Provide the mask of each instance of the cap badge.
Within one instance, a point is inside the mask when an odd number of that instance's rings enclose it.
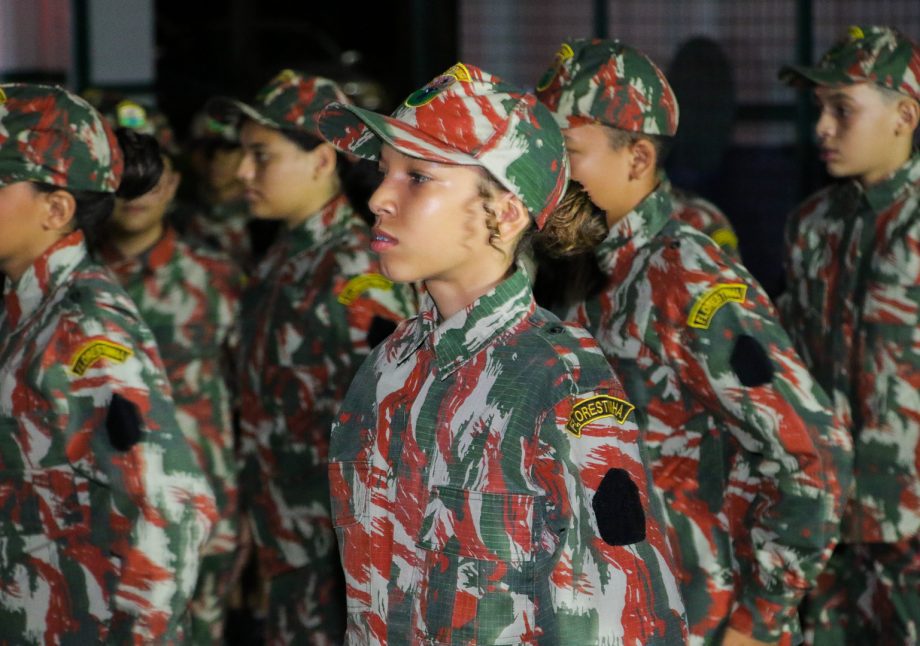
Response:
[[[563,43],[555,55],[553,64],[545,73],[536,86],[536,91],[542,91],[549,87],[559,72],[563,64],[574,56],[574,52],[568,43]]]
[[[424,87],[413,92],[404,102],[407,107],[414,108],[423,106],[431,102],[438,95],[458,81],[463,82],[470,82],[472,78],[466,66],[461,63],[457,63],[450,68],[445,72],[434,79]]]
[[[147,118],[145,109],[141,106],[133,101],[126,100],[119,103],[116,107],[116,117],[118,126],[135,129],[142,127],[147,123]]]

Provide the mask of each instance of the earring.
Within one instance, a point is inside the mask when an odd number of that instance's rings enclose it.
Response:
[[[490,244],[501,242],[502,239],[500,229],[495,229],[490,233],[489,240]]]

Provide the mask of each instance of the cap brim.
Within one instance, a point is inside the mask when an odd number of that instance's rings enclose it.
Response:
[[[780,69],[778,76],[782,82],[795,87],[808,87],[817,85],[832,86],[848,85],[854,83],[854,79],[843,71],[795,65],[787,65]]]
[[[467,153],[457,151],[418,129],[400,120],[355,106],[338,103],[332,103],[321,111],[317,117],[317,126],[323,137],[341,151],[369,160],[379,160],[381,145],[386,143],[402,153],[415,158],[441,163],[482,166],[481,161]]]
[[[247,118],[265,126],[276,129],[283,129],[282,125],[267,117],[255,108],[241,101],[228,97],[216,97],[209,100],[205,106],[206,113],[211,117],[222,123],[238,126],[243,119]]]

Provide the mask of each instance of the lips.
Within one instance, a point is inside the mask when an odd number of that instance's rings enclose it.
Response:
[[[372,231],[371,249],[376,252],[380,252],[385,251],[397,245],[398,241],[396,238],[375,227]]]

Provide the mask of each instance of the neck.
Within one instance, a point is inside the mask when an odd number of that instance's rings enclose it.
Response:
[[[886,180],[907,162],[912,157],[912,148],[908,146],[900,150],[897,155],[893,155],[889,164],[857,178],[862,187],[867,189]]]
[[[605,210],[605,213],[608,229],[623,219],[634,210],[650,195],[655,191],[658,185],[659,181],[657,174],[649,174],[641,179],[629,184],[627,188],[627,197],[631,198],[626,201],[626,208],[621,207],[616,210]]]
[[[48,232],[47,237],[41,237],[27,248],[19,249],[15,255],[0,259],[0,272],[12,282],[17,282],[28,269],[51,247],[69,233]]]
[[[425,281],[425,287],[436,305],[442,321],[447,319],[468,306],[484,295],[491,291],[511,274],[512,270],[511,265],[505,264],[503,268],[490,272],[483,272],[477,276],[464,276],[464,280],[454,280],[438,278],[429,279]]]
[[[115,230],[110,233],[108,240],[123,258],[134,258],[140,255],[152,247],[163,235],[165,228],[162,222],[156,226],[142,232],[133,233],[123,232]]]
[[[283,219],[288,229],[293,229],[300,225],[307,220],[318,213],[324,206],[339,195],[340,189],[338,181],[333,181],[327,183],[310,195],[310,199],[306,200],[302,207],[289,217]]]

